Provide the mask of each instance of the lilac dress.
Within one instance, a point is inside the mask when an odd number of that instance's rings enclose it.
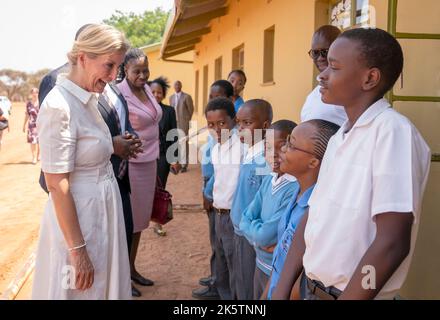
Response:
[[[29,117],[28,123],[27,134],[27,142],[31,144],[38,144],[37,126],[36,123],[39,110],[39,106],[38,104],[34,105],[31,101],[29,101],[26,106],[26,113]]]

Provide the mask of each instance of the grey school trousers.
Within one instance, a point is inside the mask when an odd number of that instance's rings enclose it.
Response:
[[[231,300],[235,298],[235,296],[231,289],[235,282],[232,271],[233,263],[233,242],[234,232],[232,222],[229,214],[219,214],[215,211],[215,233],[216,237],[215,248],[215,266],[216,264],[215,273],[215,286],[222,300]]]
[[[211,286],[215,287],[216,285],[216,264],[215,260],[216,256],[215,252],[216,244],[215,220],[215,218],[216,214],[213,208],[207,212],[209,227],[209,237],[211,248],[210,266],[211,274]]]
[[[248,241],[244,236],[240,236],[234,233],[234,251],[233,262],[234,260],[233,270],[235,282],[235,287],[234,291],[238,300],[253,300],[254,291],[253,289],[255,266],[256,268],[256,254],[254,248]]]
[[[262,293],[263,293],[269,279],[269,276],[263,272],[260,268],[256,267],[255,269],[254,280],[254,284],[253,282],[254,287],[254,291],[253,296],[254,300],[260,300]]]

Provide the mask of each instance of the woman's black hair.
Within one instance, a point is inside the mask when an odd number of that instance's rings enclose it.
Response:
[[[167,92],[170,87],[168,80],[168,79],[162,76],[159,77],[149,82],[149,86],[151,86],[151,84],[155,83],[161,86],[163,91],[163,95],[165,99]]]
[[[125,67],[128,63],[130,61],[135,59],[146,58],[148,57],[145,54],[141,49],[137,48],[132,48],[127,51],[123,63],[120,65],[118,74],[116,82],[118,83],[124,80],[126,76],[125,71]]]

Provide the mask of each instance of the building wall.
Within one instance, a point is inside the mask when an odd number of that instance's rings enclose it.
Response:
[[[146,52],[149,60],[150,76],[150,81],[160,76],[165,76],[169,81],[171,87],[164,102],[169,103],[169,98],[174,92],[173,85],[175,81],[179,80],[182,82],[183,86],[182,90],[194,97],[194,77],[193,66],[192,64],[171,62],[159,60],[160,48],[158,48],[154,51],[150,52]],[[193,61],[194,53],[195,52],[191,51],[171,58],[174,60],[178,60]]]
[[[245,52],[244,69],[247,75],[248,81],[244,93],[244,99],[261,98],[268,100],[274,107],[275,119],[289,118],[299,122],[299,113],[307,93],[312,90],[312,81],[313,65],[307,53],[314,28],[314,1],[301,1],[283,0],[269,1],[265,0],[245,1],[231,0],[228,15],[215,20],[211,24],[212,32],[204,37],[202,42],[196,46],[194,70],[200,70],[201,81],[203,78],[203,67],[208,64],[209,72],[208,80],[209,86],[214,80],[214,60],[221,56],[223,60],[222,75],[225,79],[232,68],[232,50],[243,43]],[[275,24],[275,47],[274,84],[263,84],[263,73],[264,31]],[[199,113],[198,118],[200,125],[205,123],[203,114]],[[202,96],[202,90],[200,90],[200,101],[203,101]]]
[[[312,34],[317,26],[328,20],[325,0],[231,0],[229,14],[212,22],[212,32],[203,37],[203,41],[196,46],[192,73],[199,69],[200,76],[199,101],[203,102],[203,66],[208,65],[208,80],[209,86],[214,80],[214,60],[222,56],[223,62],[222,74],[225,79],[232,67],[232,50],[244,42],[245,52],[244,70],[249,78],[244,93],[244,99],[262,98],[271,102],[274,108],[275,120],[284,118],[299,121],[300,110],[308,93],[313,89],[316,72],[311,60],[307,55]],[[440,280],[437,274],[440,269],[440,235],[438,231],[440,224],[438,191],[440,187],[440,163],[433,161],[423,204],[423,208],[416,247],[410,271],[402,292],[404,298],[440,299]],[[397,95],[440,96],[440,40],[400,40],[405,54],[405,63],[403,89],[399,80],[393,91]],[[399,0],[397,32],[440,33],[440,21],[437,16],[440,11],[440,0]],[[413,122],[429,144],[433,153],[440,153],[440,103],[395,102],[394,107]],[[274,84],[263,84],[263,56],[264,30],[275,25],[275,51]],[[386,30],[388,21],[388,0],[370,0],[370,4],[374,9],[376,26]],[[203,114],[202,107],[196,117],[200,127],[206,124]]]

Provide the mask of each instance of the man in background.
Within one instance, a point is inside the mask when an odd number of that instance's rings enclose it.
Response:
[[[189,125],[194,112],[194,108],[193,101],[192,97],[188,94],[182,91],[182,85],[181,81],[176,81],[174,84],[175,93],[170,98],[170,105],[175,108],[177,121],[177,127],[184,132],[186,136],[188,136],[189,130]],[[189,146],[189,140],[185,139],[185,157],[182,161],[182,173],[187,171],[188,164]]]

